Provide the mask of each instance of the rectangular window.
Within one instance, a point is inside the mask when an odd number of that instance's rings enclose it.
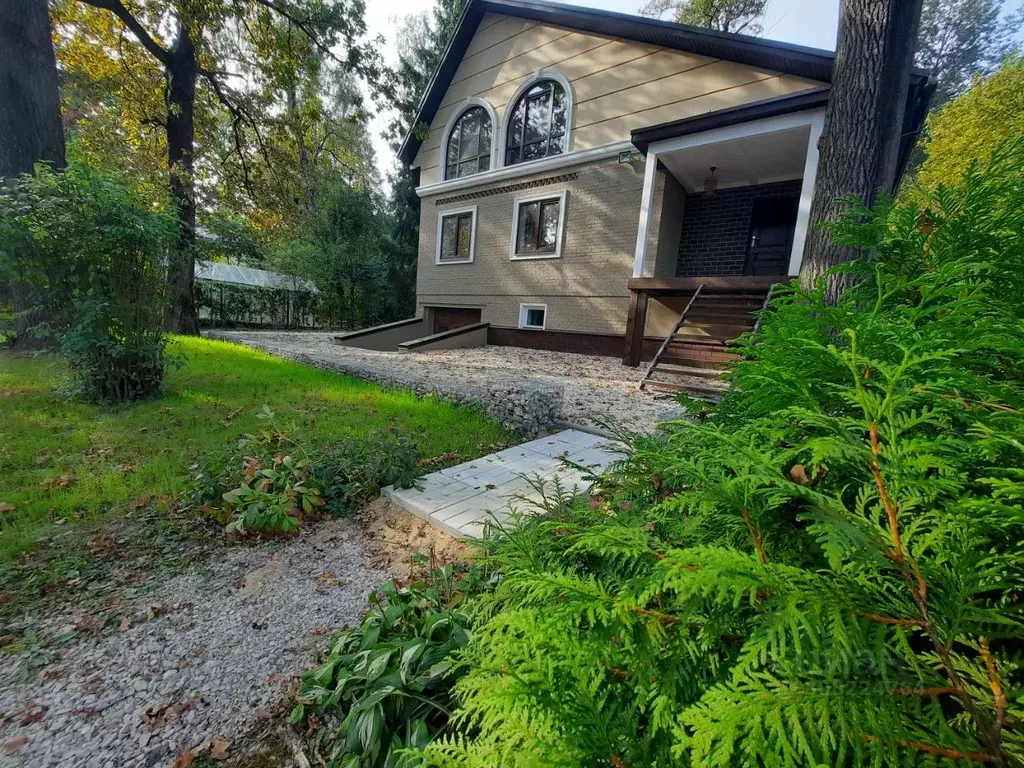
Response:
[[[436,263],[467,263],[473,261],[475,245],[475,231],[476,207],[470,209],[455,211],[447,211],[439,214]]]
[[[565,209],[566,191],[554,195],[528,198],[517,200],[515,204],[512,252],[512,258],[558,258],[561,254],[561,243]]]
[[[542,330],[546,329],[546,305],[540,304],[520,304],[519,321],[519,326],[521,329]]]

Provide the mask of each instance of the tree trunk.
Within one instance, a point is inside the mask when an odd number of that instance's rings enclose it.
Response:
[[[169,259],[167,278],[167,308],[164,326],[171,332],[198,336],[199,326],[194,295],[194,278],[196,254],[196,206],[194,186],[194,141],[195,137],[194,108],[198,71],[195,48],[188,25],[182,22],[177,42],[169,57],[166,94],[168,109],[166,128],[171,198],[178,210],[179,231],[176,246]]]
[[[46,162],[57,168],[65,167],[65,146],[58,88],[58,78],[46,0],[0,0],[0,185],[7,178],[33,172],[36,162]],[[31,286],[17,281],[10,285],[10,302],[15,315],[15,344],[31,343],[28,330],[46,319]]]
[[[802,287],[813,289],[830,268],[859,256],[857,249],[832,244],[832,235],[820,225],[837,220],[846,207],[837,198],[854,194],[871,204],[879,191],[894,192],[905,107],[923,0],[841,0],[839,29],[831,93],[819,146],[820,160],[800,278]],[[847,278],[826,277],[826,299],[833,302],[849,285]]]
[[[36,162],[48,162],[59,168],[65,166],[65,146],[58,91],[58,80],[46,0],[1,0],[0,5],[0,178],[32,172]]]
[[[286,92],[287,106],[289,121],[294,133],[297,149],[299,168],[304,197],[304,206],[306,213],[312,213],[315,206],[315,183],[312,170],[309,151],[306,143],[303,120],[299,107],[294,76],[290,82]]]

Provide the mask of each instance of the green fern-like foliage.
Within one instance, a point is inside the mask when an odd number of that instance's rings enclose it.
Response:
[[[671,423],[658,436],[634,436],[628,457],[600,480],[592,497],[546,505],[543,515],[512,520],[489,546],[502,582],[470,607],[475,618],[453,724],[426,752],[429,765],[480,766],[871,766],[1024,765],[1024,632],[1021,598],[1024,588],[1024,190],[1018,169],[1024,164],[1024,139],[1003,146],[982,172],[975,167],[958,186],[939,190],[926,213],[912,204],[865,209],[852,201],[849,216],[834,226],[835,237],[871,255],[844,268],[861,278],[834,306],[792,285],[776,298],[758,336],[744,339],[732,391],[702,418]]]

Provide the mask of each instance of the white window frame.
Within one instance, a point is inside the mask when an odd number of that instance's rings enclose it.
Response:
[[[521,303],[519,306],[519,329],[528,330],[546,330],[547,308],[547,304],[531,303]],[[535,326],[527,325],[527,321],[529,310],[538,310],[536,309],[544,310],[544,323],[540,326]]]
[[[475,256],[475,243],[477,224],[477,205],[467,208],[446,210],[438,212],[436,240],[435,265],[441,265],[465,264],[473,263]],[[471,236],[469,254],[469,258],[463,259],[442,259],[441,254],[443,230],[442,228],[443,218],[457,216],[467,213],[472,214]]]
[[[546,80],[551,80],[559,84],[564,90],[566,101],[567,116],[565,149],[561,156],[568,154],[573,151],[576,97],[572,84],[561,72],[553,69],[542,69],[534,72],[522,81],[506,105],[501,124],[501,130],[502,142],[498,159],[500,164],[494,168],[509,168],[528,167],[536,163],[541,163],[559,155],[545,157],[509,165],[505,164],[506,154],[505,137],[507,137],[515,105],[523,94],[537,83]]]
[[[516,198],[513,202],[512,228],[510,243],[510,260],[533,260],[561,258],[563,245],[567,203],[567,188],[559,191]],[[559,216],[556,231],[555,249],[553,253],[532,253],[518,254],[516,248],[520,210],[523,204],[557,198],[559,201]]]
[[[502,135],[502,124],[498,119],[495,109],[490,103],[485,100],[475,97],[466,100],[458,105],[446,123],[442,136],[440,174],[442,181],[457,181],[470,178],[474,176],[494,170],[500,166],[496,165],[504,155],[503,142],[498,143]],[[446,179],[449,141],[455,126],[465,113],[475,107],[480,107],[484,109],[491,122],[492,142],[489,171],[482,171],[453,179]]]

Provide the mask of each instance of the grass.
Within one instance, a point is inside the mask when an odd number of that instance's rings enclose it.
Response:
[[[33,548],[38,540],[60,527],[95,523],[132,514],[136,510],[170,514],[190,481],[190,468],[197,460],[233,446],[242,435],[256,430],[264,404],[276,412],[276,425],[291,437],[314,447],[342,437],[360,437],[375,428],[399,427],[417,439],[424,459],[454,453],[469,459],[487,452],[487,446],[508,439],[502,429],[477,411],[432,398],[420,399],[408,391],[386,390],[360,380],[291,363],[245,347],[212,340],[179,337],[170,349],[184,364],[168,373],[160,398],[130,405],[102,406],[68,400],[56,390],[67,369],[55,357],[0,354],[0,503],[15,507],[2,515],[0,562],[8,562]]]

